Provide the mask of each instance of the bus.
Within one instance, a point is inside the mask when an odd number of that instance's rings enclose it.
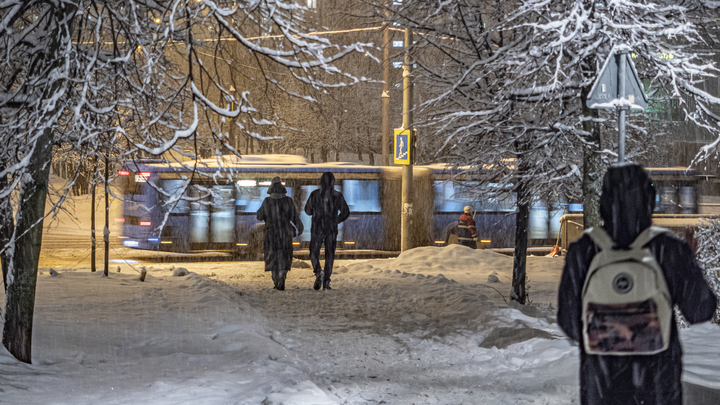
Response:
[[[123,195],[123,215],[115,220],[123,224],[121,238],[124,246],[139,249],[188,253],[207,251],[227,251],[239,258],[254,259],[261,257],[264,225],[256,219],[256,213],[265,197],[272,178],[279,176],[296,205],[305,229],[292,243],[296,250],[309,249],[310,219],[303,210],[310,193],[319,187],[319,180],[323,172],[330,171],[336,176],[336,188],[343,193],[350,209],[350,218],[339,226],[338,249],[344,250],[396,252],[400,250],[401,170],[399,166],[369,166],[343,162],[310,164],[302,156],[286,155],[245,155],[240,158],[233,156],[179,163],[155,159],[127,161],[118,173]],[[447,228],[462,214],[464,206],[469,205],[475,209],[479,235],[479,248],[498,249],[514,247],[516,206],[512,193],[501,193],[505,198],[478,198],[477,188],[491,188],[499,185],[466,178],[459,182],[459,170],[444,164],[413,166],[413,218],[411,226],[411,246],[443,246],[448,243]],[[658,190],[658,209],[663,211],[697,212],[697,195],[692,171],[649,169]],[[532,205],[530,212],[529,246],[552,246],[560,230],[563,215],[582,215],[582,203],[562,202],[551,208],[539,200]]]

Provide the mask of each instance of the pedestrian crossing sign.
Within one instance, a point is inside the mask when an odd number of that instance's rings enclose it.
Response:
[[[400,165],[411,165],[411,158],[412,148],[411,146],[412,138],[410,134],[410,130],[406,130],[401,128],[396,128],[394,131],[394,163]]]

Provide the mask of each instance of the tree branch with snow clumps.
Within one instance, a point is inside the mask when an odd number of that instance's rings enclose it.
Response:
[[[218,156],[228,151],[238,153],[221,124],[226,120],[246,120],[245,131],[252,136],[259,137],[257,128],[276,120],[276,112],[254,107],[259,82],[275,86],[290,86],[292,81],[317,89],[357,81],[332,64],[350,53],[363,52],[366,44],[335,45],[326,39],[308,33],[307,9],[290,0],[201,0],[5,0],[0,3],[0,121],[0,194],[18,198],[0,205],[0,251],[7,290],[7,309],[3,343],[20,360],[29,362],[37,264],[53,146],[72,149],[78,155],[77,165],[109,159],[120,160],[177,152],[167,157],[199,156],[201,145],[213,148]],[[177,195],[159,189],[167,211],[178,202],[185,190],[177,190]],[[329,84],[315,79],[315,71],[330,72],[338,81]],[[55,212],[65,197],[61,196],[51,212]],[[232,75],[239,70],[248,73],[243,76]],[[291,91],[296,96],[303,97],[302,91]],[[228,58],[231,48],[236,59]]]

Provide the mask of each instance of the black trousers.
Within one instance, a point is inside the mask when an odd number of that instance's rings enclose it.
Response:
[[[324,282],[329,282],[332,271],[334,259],[337,240],[337,233],[332,233],[328,235],[320,235],[312,234],[309,248],[310,252],[310,258],[316,277],[322,270],[319,262],[320,258],[320,249],[324,243],[325,249]]]
[[[477,241],[473,240],[469,240],[459,239],[460,244],[469,247],[473,249],[477,249]]]

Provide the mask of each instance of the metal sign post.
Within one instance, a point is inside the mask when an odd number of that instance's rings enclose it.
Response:
[[[648,99],[643,89],[643,85],[629,56],[628,49],[623,47],[610,53],[601,71],[588,96],[587,102],[588,108],[601,109],[619,109],[618,127],[619,131],[618,148],[619,146],[618,161],[622,163],[625,159],[625,126],[626,114],[629,109],[644,110],[648,109]]]
[[[625,142],[625,126],[626,114],[628,107],[623,105],[619,106],[619,119],[618,162],[624,162]],[[618,88],[618,98],[622,100],[625,96],[626,78],[626,62],[628,53],[626,50],[619,53],[620,59],[619,63]]]

